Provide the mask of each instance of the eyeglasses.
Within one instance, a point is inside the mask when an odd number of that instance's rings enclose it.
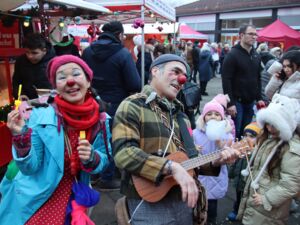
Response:
[[[256,33],[243,33],[250,36],[256,36],[257,38],[258,34]]]

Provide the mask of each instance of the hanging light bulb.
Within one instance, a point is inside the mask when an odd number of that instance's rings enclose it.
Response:
[[[63,28],[65,24],[64,23],[64,19],[62,18],[60,19],[58,24],[60,28]]]
[[[30,17],[25,16],[25,18],[23,24],[24,27],[29,27],[30,23]]]
[[[153,12],[151,11],[149,11],[151,19],[152,18],[155,16]]]

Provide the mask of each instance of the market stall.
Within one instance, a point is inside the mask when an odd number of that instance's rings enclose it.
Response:
[[[258,32],[258,39],[256,39],[260,42],[271,42],[280,43],[282,48],[285,50],[291,46],[294,45],[300,45],[300,32],[297,31],[293,29],[289,26],[281,21],[281,20],[277,19],[276,21],[269,25],[259,31]]]

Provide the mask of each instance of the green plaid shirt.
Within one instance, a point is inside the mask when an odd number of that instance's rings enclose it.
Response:
[[[154,182],[158,182],[163,168],[167,160],[166,159],[155,155],[159,149],[164,151],[171,133],[171,131],[164,125],[160,116],[150,108],[150,102],[146,104],[146,100],[153,91],[153,89],[148,85],[146,85],[141,93],[136,94],[129,97],[122,102],[119,107],[114,118],[113,133],[112,137],[113,145],[114,159],[117,167],[125,170],[130,173],[144,177]],[[170,112],[171,104],[173,105],[174,130],[177,136],[180,137],[180,133],[178,124],[176,120],[176,113],[183,108],[180,102],[176,100],[171,103],[164,99],[157,96],[151,101],[155,101],[169,121],[171,121]],[[168,153],[177,151],[177,147],[172,140],[167,151]]]
[[[180,137],[180,132],[176,117],[178,112],[182,109],[182,104],[177,100],[175,100],[171,103],[165,99],[156,96],[152,98],[150,94],[154,91],[151,86],[146,85],[142,91],[142,92],[131,96],[125,99],[120,105],[115,115],[112,136],[114,160],[117,167],[124,171],[126,175],[122,175],[121,193],[122,193],[129,197],[137,198],[138,195],[131,181],[130,174],[141,176],[154,182],[159,182],[162,177],[161,172],[168,159],[157,156],[158,150],[160,149],[164,151],[171,133],[170,129],[163,123],[163,120],[160,115],[151,108],[151,102],[154,101],[168,119],[168,121],[172,121],[174,118],[174,131],[177,137]],[[178,151],[178,148],[172,140],[167,151],[167,152],[172,153]],[[185,118],[188,128],[190,125],[187,118]],[[172,109],[173,115],[171,120],[170,109]]]

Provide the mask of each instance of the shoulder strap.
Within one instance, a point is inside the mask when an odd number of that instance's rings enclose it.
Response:
[[[183,144],[187,154],[188,154],[189,158],[192,158],[198,156],[198,152],[195,147],[192,137],[189,134],[189,132],[186,124],[184,120],[183,112],[179,112],[177,115],[177,119],[179,126],[180,132],[183,142]]]

